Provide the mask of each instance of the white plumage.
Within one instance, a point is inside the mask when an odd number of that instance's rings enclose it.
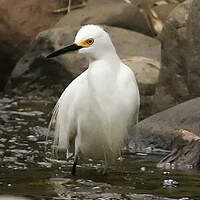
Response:
[[[121,62],[117,54],[108,34],[100,27],[95,25],[87,25],[82,27],[76,35],[75,42],[72,46],[78,46],[79,52],[85,55],[89,60],[89,65],[88,69],[75,79],[65,90],[62,94],[55,107],[50,124],[50,126],[55,126],[54,142],[59,148],[66,149],[68,152],[75,153],[75,162],[72,173],[75,174],[75,169],[78,155],[89,158],[96,159],[105,159],[105,173],[108,166],[116,157],[120,155],[120,151],[129,132],[133,126],[137,123],[139,110],[140,101],[138,88],[134,74],[126,65]],[[53,57],[59,55],[62,50],[58,50],[47,57]],[[65,47],[66,52],[68,47]]]

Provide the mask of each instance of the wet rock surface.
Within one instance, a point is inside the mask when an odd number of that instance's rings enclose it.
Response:
[[[199,136],[200,134],[199,124],[200,114],[199,110],[200,104],[200,98],[196,98],[161,112],[153,115],[138,123],[136,129],[133,133],[133,137],[130,143],[131,148],[136,149],[140,151],[145,151],[146,147],[151,147],[150,151],[154,149],[160,149],[171,150],[175,131],[177,129],[185,129],[195,133]]]
[[[160,161],[157,166],[160,167],[170,169],[168,168],[177,169],[186,169],[191,168],[200,169],[200,137],[186,130],[181,129],[176,131],[174,138],[172,150],[170,154],[169,154]]]

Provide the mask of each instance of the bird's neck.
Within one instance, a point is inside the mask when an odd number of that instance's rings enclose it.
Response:
[[[92,94],[96,94],[98,96],[104,97],[108,96],[113,92],[117,82],[118,75],[120,71],[120,60],[118,56],[116,55],[112,55],[110,56],[101,58],[103,59],[90,60],[88,72],[88,85],[90,86],[90,90]]]
[[[109,54],[97,59],[90,59],[89,62],[89,73],[91,73],[91,75],[101,77],[102,75],[102,78],[109,76],[113,77],[113,79],[115,75],[116,77],[120,67],[120,60],[117,54]]]
[[[106,69],[108,69],[106,68],[112,69],[113,72],[117,71],[120,66],[120,61],[121,63],[120,59],[115,51],[111,52],[113,53],[106,53],[100,57],[98,58],[89,58],[89,68],[95,68],[100,67]]]

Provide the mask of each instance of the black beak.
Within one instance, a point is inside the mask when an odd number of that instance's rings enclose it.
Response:
[[[74,43],[75,44],[72,44],[68,46],[55,51],[47,56],[46,58],[50,58],[58,56],[68,52],[78,50],[82,48],[82,46],[78,46],[78,45]]]

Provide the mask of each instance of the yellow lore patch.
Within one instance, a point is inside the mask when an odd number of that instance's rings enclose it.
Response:
[[[76,45],[81,46],[87,48],[91,46],[94,42],[94,39],[92,38],[78,42],[76,42]]]

